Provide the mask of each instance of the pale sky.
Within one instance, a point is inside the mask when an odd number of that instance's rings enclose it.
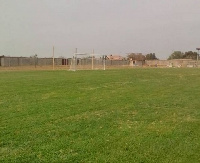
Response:
[[[71,57],[77,47],[79,52],[90,53],[94,49],[97,54],[120,54],[126,57],[126,53],[132,52],[145,54],[150,53],[156,53],[157,58],[166,59],[174,51],[196,51],[196,47],[200,47],[200,0],[0,0],[0,55],[21,56],[30,56],[36,54],[40,57],[52,57],[52,47],[55,46],[55,56]]]

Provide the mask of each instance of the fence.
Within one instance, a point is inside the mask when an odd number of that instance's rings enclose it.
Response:
[[[0,66],[4,67],[8,67],[25,66],[49,66],[53,65],[53,59],[51,58],[45,58],[29,57],[14,57],[4,56],[0,56]],[[58,58],[54,58],[54,64],[57,65],[69,65],[71,63],[71,59],[69,58],[70,59]]]
[[[197,62],[196,60],[188,59],[184,59],[164,60],[147,60],[144,62],[140,62],[138,61],[133,64],[131,61],[127,60],[112,60],[106,59],[105,64],[107,68],[111,67],[118,67],[120,68],[124,66],[125,67],[143,66],[154,67],[198,67]],[[0,67],[13,67],[26,66],[30,66],[34,67],[38,66],[42,67],[43,66],[52,66],[53,64],[53,59],[51,58],[47,58],[27,57],[18,57],[0,56]],[[76,62],[77,68],[81,66],[84,70],[84,67],[88,67],[87,69],[93,68],[92,67],[92,59],[90,58],[77,58],[77,64]],[[72,65],[73,58],[54,58],[54,62],[55,66],[60,66],[64,65],[68,66]],[[95,59],[93,60],[94,68],[97,67],[103,66],[103,60],[104,59],[100,58],[99,59]]]

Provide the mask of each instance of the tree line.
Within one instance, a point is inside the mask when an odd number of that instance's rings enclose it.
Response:
[[[197,52],[189,51],[184,53],[180,51],[174,51],[168,58],[168,60],[175,59],[191,59],[196,60],[197,58],[198,53]],[[158,59],[155,54],[156,53],[151,53],[144,55],[141,53],[131,53],[127,55],[127,58],[133,60],[158,60]]]
[[[197,58],[198,53],[197,52],[189,51],[184,53],[180,51],[176,51],[172,53],[168,58],[168,60],[175,59],[192,59],[196,60]]]
[[[129,53],[127,57],[132,60],[142,60],[140,61],[145,60],[157,60],[158,59],[155,54],[156,53],[150,53],[146,55],[144,55],[141,53],[130,53],[130,55]]]

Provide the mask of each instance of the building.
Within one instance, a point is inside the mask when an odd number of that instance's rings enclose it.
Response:
[[[119,61],[120,60],[124,60],[124,57],[123,57],[119,55],[114,55],[110,54],[112,55],[107,55],[107,59],[110,60],[115,60]]]

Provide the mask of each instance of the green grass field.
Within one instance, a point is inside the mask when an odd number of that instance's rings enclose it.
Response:
[[[180,162],[190,163],[200,162],[200,69],[166,69],[138,69],[95,71],[79,71],[75,72],[63,71],[12,71],[8,72],[4,71],[0,71],[0,162],[112,162],[138,162],[142,163],[151,162],[165,162],[163,163]]]

